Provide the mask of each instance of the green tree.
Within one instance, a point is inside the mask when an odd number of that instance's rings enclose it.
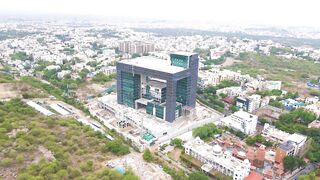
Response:
[[[105,147],[105,148],[107,151],[111,151],[113,153],[117,155],[124,155],[129,153],[130,151],[129,152],[129,147],[126,145],[122,143],[118,140],[114,140],[112,141],[108,141]]]
[[[178,138],[174,138],[176,139],[171,139],[170,145],[174,145],[176,147],[181,149],[182,148],[183,148],[182,144],[182,140]]]
[[[269,147],[273,145],[273,143],[269,141],[266,140],[263,136],[259,134],[260,135],[252,136],[251,136],[246,139],[246,143],[249,145],[254,145],[256,143],[260,143],[264,144],[264,145]]]
[[[208,140],[210,138],[214,137],[214,135],[219,134],[223,133],[222,132],[222,130],[217,128],[213,123],[208,123],[210,124],[206,124],[200,127],[193,129],[193,131],[192,132],[194,137],[198,137],[197,136],[201,138],[201,139]]]
[[[152,162],[153,160],[153,156],[150,150],[149,149],[145,149],[143,155],[143,159],[148,162]]]
[[[296,169],[297,168],[304,166],[305,166],[306,162],[305,164],[305,161],[302,161],[304,160],[296,156],[286,156],[283,161],[285,170],[288,171],[288,170],[292,171]]]

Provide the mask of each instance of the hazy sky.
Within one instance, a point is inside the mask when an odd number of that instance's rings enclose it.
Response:
[[[185,20],[203,20],[223,23],[244,24],[288,25],[303,26],[311,26],[320,27],[320,0],[0,0],[0,12],[11,13],[32,13],[36,14],[39,13],[81,15],[115,16],[132,17],[142,17],[160,19]]]

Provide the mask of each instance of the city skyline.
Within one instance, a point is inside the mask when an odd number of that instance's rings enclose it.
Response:
[[[316,10],[320,3],[314,0],[308,0],[304,1],[300,0],[290,1],[290,4],[286,1],[278,1],[274,0],[268,1],[255,1],[249,0],[241,1],[229,0],[221,2],[219,1],[204,1],[206,0],[182,2],[165,0],[152,2],[145,0],[132,1],[124,0],[108,2],[103,2],[98,0],[86,1],[88,0],[72,1],[65,1],[59,0],[52,2],[45,0],[31,0],[26,2],[18,0],[7,1],[2,3],[0,8],[1,14],[7,14],[19,16],[26,14],[39,15],[60,15],[82,16],[108,17],[137,18],[161,20],[186,21],[196,21],[200,23],[212,23],[236,25],[260,25],[283,26],[299,26],[320,27],[320,23],[315,20],[315,17],[320,17],[320,12]]]

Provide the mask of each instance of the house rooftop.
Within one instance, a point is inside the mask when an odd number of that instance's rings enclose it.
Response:
[[[256,172],[253,172],[253,171],[244,179],[247,180],[262,180],[263,178],[264,177],[260,174]]]

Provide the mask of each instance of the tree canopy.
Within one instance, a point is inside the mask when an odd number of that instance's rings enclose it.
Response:
[[[284,167],[286,171],[290,170],[291,171],[295,170],[295,169],[303,166],[306,165],[305,161],[302,161],[304,160],[296,156],[287,156],[284,158],[283,165],[284,163]]]
[[[223,133],[222,132],[222,130],[217,128],[213,123],[208,123],[210,124],[206,124],[200,127],[193,129],[193,132],[192,133],[194,137],[198,137],[197,136],[204,140],[208,140],[210,138],[214,137],[214,135],[219,134]]]

